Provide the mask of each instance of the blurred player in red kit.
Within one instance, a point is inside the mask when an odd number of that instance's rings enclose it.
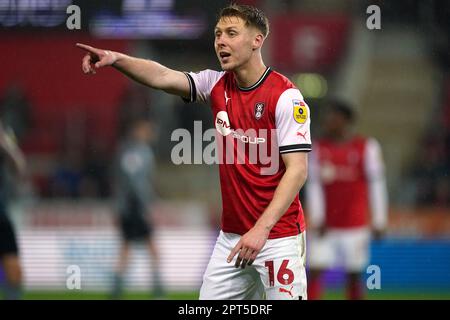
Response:
[[[257,8],[243,5],[231,5],[221,11],[214,32],[215,38],[214,45],[217,57],[223,71],[204,70],[196,73],[175,71],[153,61],[134,58],[123,54],[77,44],[88,53],[83,60],[82,68],[85,73],[95,73],[95,69],[110,65],[135,80],[147,86],[180,96],[187,102],[204,102],[211,106],[215,124],[223,207],[221,231],[203,278],[199,299],[306,299],[305,244],[305,227],[303,213],[298,194],[307,177],[307,154],[311,149],[309,108],[299,90],[285,77],[265,65],[262,59],[261,48],[269,32],[269,24],[265,15]],[[230,264],[235,259],[234,266]]]
[[[343,267],[346,273],[346,291],[348,299],[362,299],[364,294],[361,276],[369,261],[369,247],[371,232],[375,238],[380,238],[385,229],[387,217],[387,196],[381,148],[376,140],[353,134],[352,127],[355,115],[353,109],[342,101],[334,100],[328,102],[323,123],[323,137],[315,142],[315,149],[310,158],[309,177],[306,194],[310,231],[308,235],[308,250],[309,278],[308,295],[310,299],[321,299],[321,277],[322,271],[338,266]]]

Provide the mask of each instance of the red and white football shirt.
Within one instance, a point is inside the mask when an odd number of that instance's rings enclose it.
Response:
[[[387,222],[387,195],[384,172],[384,165],[379,144],[374,138],[367,139],[359,136],[355,136],[347,141],[337,142],[327,139],[320,139],[315,142],[315,149],[310,158],[307,191],[308,209],[312,224],[317,226],[322,224],[330,228],[354,228],[372,225],[377,228],[383,228]]]
[[[253,227],[273,198],[275,191],[286,169],[282,160],[280,154],[292,152],[309,152],[311,148],[310,121],[310,111],[299,90],[284,76],[267,68],[262,77],[252,87],[242,88],[237,85],[233,73],[207,70],[196,73],[186,73],[190,83],[191,91],[190,102],[199,101],[209,103],[212,109],[216,130],[216,141],[219,146],[219,166],[223,206],[222,219],[222,230],[229,233],[244,234]],[[297,196],[288,209],[271,231],[269,238],[277,238],[296,235],[305,229],[305,225],[302,207]]]

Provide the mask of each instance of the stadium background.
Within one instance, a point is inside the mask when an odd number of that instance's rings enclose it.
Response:
[[[202,121],[203,131],[212,126],[210,109],[202,105],[186,105],[179,99],[135,84],[113,70],[103,70],[93,77],[82,75],[80,64],[83,53],[74,46],[78,42],[153,59],[176,69],[188,71],[219,67],[214,54],[212,30],[218,9],[226,5],[229,1],[129,0],[99,1],[22,1],[0,0],[0,113],[13,128],[29,163],[29,180],[16,189],[11,215],[16,225],[24,270],[26,298],[58,298],[101,299],[106,297],[117,250],[118,235],[113,223],[114,205],[110,180],[115,149],[125,126],[134,117],[144,115],[156,121],[159,138],[154,145],[158,163],[155,186],[161,199],[151,208],[156,226],[155,236],[162,253],[163,279],[171,298],[196,298],[202,275],[218,231],[220,208],[220,197],[217,167],[203,164],[175,166],[170,159],[172,147],[171,134],[175,128],[185,128],[194,134],[194,121]],[[299,86],[312,109],[313,131],[320,132],[318,124],[324,99],[331,96],[343,97],[356,105],[359,118],[357,130],[380,140],[385,157],[390,201],[389,229],[386,239],[371,244],[372,263],[381,267],[382,289],[369,291],[369,298],[450,298],[450,53],[450,7],[447,1],[413,1],[252,0],[238,2],[258,5],[266,11],[271,21],[271,34],[265,46],[265,63],[290,77]],[[131,298],[151,298],[147,292],[151,285],[148,271],[152,268],[140,247],[136,247],[127,278]],[[332,270],[325,275],[332,290],[328,298],[341,298],[342,270]],[[68,30],[66,7],[76,3],[81,9],[81,30]],[[368,6],[373,4],[381,7],[381,30],[369,30],[366,25]],[[81,290],[66,289],[67,269],[72,264],[81,268]]]

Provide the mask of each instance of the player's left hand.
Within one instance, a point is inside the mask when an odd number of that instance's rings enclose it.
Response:
[[[244,268],[248,265],[252,264],[256,258],[258,254],[264,246],[268,238],[270,231],[266,228],[256,225],[245,234],[241,238],[231,252],[227,259],[227,261],[229,264],[237,253],[238,255],[235,264],[236,269],[240,266]]]

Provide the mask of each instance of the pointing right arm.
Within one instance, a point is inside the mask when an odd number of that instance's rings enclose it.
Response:
[[[77,44],[78,47],[86,51],[86,55],[82,59],[82,69],[85,74],[95,74],[97,69],[107,66],[111,66],[135,81],[152,88],[159,89],[171,94],[177,95],[188,100],[190,96],[190,88],[189,81],[186,75],[182,72],[170,69],[156,62],[149,60],[132,57],[121,53],[96,48],[82,44]]]

